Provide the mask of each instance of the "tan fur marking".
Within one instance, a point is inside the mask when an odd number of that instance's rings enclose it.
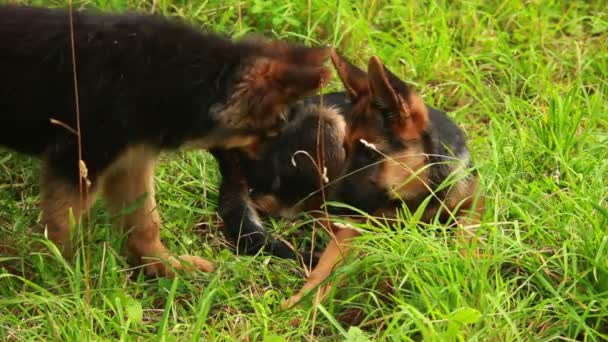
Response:
[[[402,99],[399,95],[399,101],[401,104],[402,115],[398,125],[395,126],[395,131],[402,139],[409,140],[418,139],[428,124],[428,111],[422,99],[416,94],[412,92],[407,100]]]
[[[42,203],[42,225],[46,228],[49,239],[57,245],[64,257],[69,258],[72,254],[72,247],[70,239],[70,209],[74,218],[78,223],[82,216],[86,215],[95,198],[95,188],[90,188],[86,191],[88,196],[82,196],[82,202],[77,184],[71,185],[52,174],[50,168],[46,167],[43,178]]]
[[[265,74],[270,72],[273,61],[268,58],[258,58],[250,65],[242,75],[242,79],[240,83],[236,85],[225,105],[216,105],[212,107],[211,112],[212,116],[226,127],[234,129],[246,129],[262,127],[269,127],[273,125],[279,117],[278,115],[267,115],[260,117],[248,113],[249,99],[252,95],[251,93],[256,91],[258,87],[262,86],[266,78]]]
[[[238,84],[233,88],[229,98],[225,104],[215,104],[210,111],[211,115],[225,127],[232,129],[247,129],[262,130],[274,127],[285,114],[283,111],[288,103],[311,93],[327,82],[331,74],[329,70],[321,66],[317,67],[294,65],[280,60],[263,57],[258,57],[250,61],[248,65],[244,66],[240,74],[241,78]]]
[[[241,145],[237,148],[244,152],[248,156],[255,159],[259,157],[261,153],[263,145],[263,141],[260,139],[256,139],[254,140],[249,142],[248,141],[246,145]]]
[[[260,138],[258,136],[250,135],[245,135],[243,136],[235,136],[228,139],[223,142],[222,146],[227,149],[248,147],[259,143]]]
[[[239,148],[243,148],[247,149],[253,146],[257,146],[260,141],[260,137],[252,134],[236,134],[232,135],[226,134],[211,134],[204,138],[187,141],[181,148],[185,150],[198,149],[203,149],[220,148],[224,149]]]
[[[264,195],[253,199],[252,204],[255,209],[264,214],[275,214],[282,208],[278,200],[275,196],[271,195]]]
[[[282,303],[282,308],[285,309],[289,308],[300,302],[304,294],[321,284],[331,273],[335,267],[350,253],[351,249],[352,239],[360,235],[357,230],[346,228],[338,228],[334,226],[334,230],[335,234],[322,254],[316,266],[311,273],[306,283],[298,292],[298,293]],[[329,283],[321,290],[321,294],[315,298],[314,302],[318,303],[322,298],[330,289]]]
[[[299,214],[303,212],[311,212],[320,209],[321,205],[317,196],[312,196],[304,201],[293,207],[286,207],[273,195],[263,195],[253,199],[251,203],[253,207],[259,212],[265,215],[277,215],[286,218],[294,218]]]
[[[147,274],[158,276],[174,276],[173,268],[179,270],[183,269],[181,262],[172,256],[160,240],[160,219],[155,200],[154,177],[155,164],[160,151],[144,146],[135,146],[128,149],[108,170],[103,176],[103,191],[111,210],[116,214],[120,214],[120,226],[129,231],[127,248],[131,258],[138,264],[150,263],[144,266]],[[208,272],[213,270],[212,264],[205,260],[192,256],[182,256],[181,259],[190,263],[197,269]],[[151,262],[150,258],[159,258],[166,259],[172,267],[158,261]],[[136,205],[125,213],[120,213],[125,207]],[[141,204],[137,203],[141,199]]]
[[[385,188],[391,191],[390,195],[394,198],[399,198],[405,200],[411,199],[424,192],[428,192],[429,172],[427,165],[427,158],[421,146],[409,149],[388,158],[383,163],[381,176],[380,180]]]

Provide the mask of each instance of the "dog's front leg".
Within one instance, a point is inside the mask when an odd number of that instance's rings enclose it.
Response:
[[[313,289],[322,283],[329,276],[336,265],[350,254],[352,239],[360,235],[358,231],[348,228],[339,228],[335,227],[333,231],[334,235],[319,259],[318,263],[309,276],[307,281],[297,294],[291,297],[282,304],[283,309],[289,308],[296,304],[301,300],[305,293]],[[331,287],[327,283],[315,298],[314,302],[318,303]]]
[[[146,274],[153,276],[174,276],[173,270],[180,270],[191,265],[195,268],[205,272],[213,272],[213,266],[210,262],[199,257],[186,255],[176,258],[171,255],[160,239],[160,220],[155,199],[154,178],[154,169],[158,153],[144,148],[133,148],[126,153],[113,166],[104,179],[104,194],[112,211],[122,220],[121,226],[128,231],[127,250],[135,263],[144,265]],[[157,259],[163,259],[167,264]]]

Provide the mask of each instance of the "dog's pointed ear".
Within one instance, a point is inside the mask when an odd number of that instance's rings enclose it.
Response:
[[[381,61],[377,56],[371,57],[368,65],[369,85],[372,101],[380,107],[392,110],[401,110],[398,96],[389,79],[385,68]]]
[[[233,99],[241,104],[240,112],[251,120],[250,127],[262,129],[273,125],[277,120],[281,110],[294,101],[311,94],[327,83],[331,76],[331,70],[320,63],[316,65],[304,65],[291,63],[281,58],[257,57],[243,69],[238,83],[232,95]]]
[[[303,66],[320,66],[324,64],[329,57],[331,49],[329,46],[323,47],[308,47],[300,45],[288,45],[282,42],[276,42],[268,47],[277,57],[282,59],[291,64]]]
[[[368,83],[368,75],[362,70],[348,61],[348,60],[332,49],[331,54],[331,59],[337,73],[348,95],[352,99],[356,99],[360,98],[369,92]]]
[[[331,70],[325,67],[311,66],[304,66],[296,64],[284,64],[286,65],[277,64],[274,72],[269,75],[274,82],[274,90],[284,95],[284,101],[290,101],[313,93],[328,82],[331,77]]]
[[[280,59],[288,63],[304,66],[322,66],[327,60],[332,49],[330,46],[310,47],[299,44],[290,43],[280,40],[269,40],[261,35],[251,34],[241,40],[242,43],[253,48],[261,55],[276,59]]]
[[[413,90],[390,71],[377,56],[370,57],[368,67],[369,85],[371,97],[371,101],[379,108],[384,118],[390,122],[396,134],[405,139],[415,139],[419,137],[426,127],[428,122],[428,111],[422,100]]]

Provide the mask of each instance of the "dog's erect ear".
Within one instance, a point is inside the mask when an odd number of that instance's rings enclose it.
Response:
[[[269,44],[267,49],[277,58],[282,59],[287,62],[295,65],[306,66],[321,66],[326,62],[329,57],[331,49],[330,47],[308,47],[300,45],[290,45],[283,42],[276,41],[270,44]]]
[[[258,54],[271,58],[280,59],[288,63],[304,66],[321,66],[327,61],[332,47],[327,46],[323,47],[309,47],[299,44],[290,43],[279,40],[270,40],[260,35],[250,34],[241,41],[247,45],[254,47]]]
[[[279,99],[283,104],[287,104],[292,101],[302,97],[313,93],[328,82],[331,77],[331,69],[321,66],[308,66],[291,63],[287,63],[271,61],[267,75],[268,78],[266,87],[268,91],[276,93]]]
[[[357,99],[368,93],[369,91],[367,75],[364,71],[355,66],[335,51],[335,50],[331,50],[331,59],[333,64],[340,79],[344,86],[347,93],[351,99]]]
[[[371,98],[374,103],[384,109],[388,109],[394,112],[394,110],[402,110],[400,102],[396,91],[389,80],[384,66],[378,57],[374,56],[370,60],[368,66],[369,82],[369,86],[371,94]]]
[[[250,36],[240,42],[241,51],[243,58],[239,67],[232,76],[228,96],[225,102],[217,105],[214,111],[215,118],[232,129],[239,129],[259,131],[275,131],[281,123],[283,109],[293,102],[307,95],[312,94],[329,81],[331,74],[330,69],[324,65],[329,56],[329,48],[310,48],[278,41],[268,41],[262,37]]]
[[[386,120],[390,121],[396,134],[405,139],[417,139],[426,127],[428,122],[428,112],[421,98],[402,81],[383,65],[382,61],[378,57],[374,56],[370,58],[368,67],[369,85],[372,102],[379,107]]]
[[[290,63],[281,59],[262,57],[257,57],[248,65],[244,69],[232,97],[241,104],[239,110],[248,123],[246,124],[249,128],[264,129],[272,126],[276,121],[281,110],[292,102],[314,92],[327,83],[331,76],[331,72],[328,68],[321,66],[309,66]]]

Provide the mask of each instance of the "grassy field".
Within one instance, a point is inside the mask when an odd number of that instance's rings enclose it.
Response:
[[[185,276],[171,280],[148,280],[135,275],[119,252],[125,237],[115,235],[102,202],[93,209],[91,234],[82,234],[81,243],[91,247],[72,263],[64,263],[49,243],[44,254],[27,253],[32,237],[28,230],[39,219],[39,163],[5,150],[0,151],[0,239],[8,238],[21,250],[20,271],[10,274],[0,269],[0,341],[137,340],[142,341],[235,340],[270,341],[295,340],[477,340],[481,341],[608,340],[608,14],[604,1],[498,1],[308,0],[289,1],[177,0],[91,0],[74,4],[118,11],[129,9],[182,16],[199,27],[238,36],[251,32],[314,44],[332,44],[361,66],[372,55],[379,55],[399,76],[413,83],[428,103],[445,110],[465,129],[489,199],[482,227],[484,257],[464,257],[458,252],[461,247],[444,228],[424,229],[403,218],[392,228],[374,220],[362,227],[370,232],[356,241],[360,253],[334,274],[339,285],[322,306],[313,307],[308,299],[295,309],[280,311],[278,305],[304,283],[304,270],[294,262],[264,256],[248,257],[232,255],[224,239],[215,212],[219,176],[214,160],[204,152],[165,155],[157,174],[159,204],[164,222],[163,238],[174,252],[202,255],[218,265],[215,273]],[[275,233],[288,235],[296,229],[292,224],[274,223]],[[65,0],[32,0],[27,3],[63,7]]]

